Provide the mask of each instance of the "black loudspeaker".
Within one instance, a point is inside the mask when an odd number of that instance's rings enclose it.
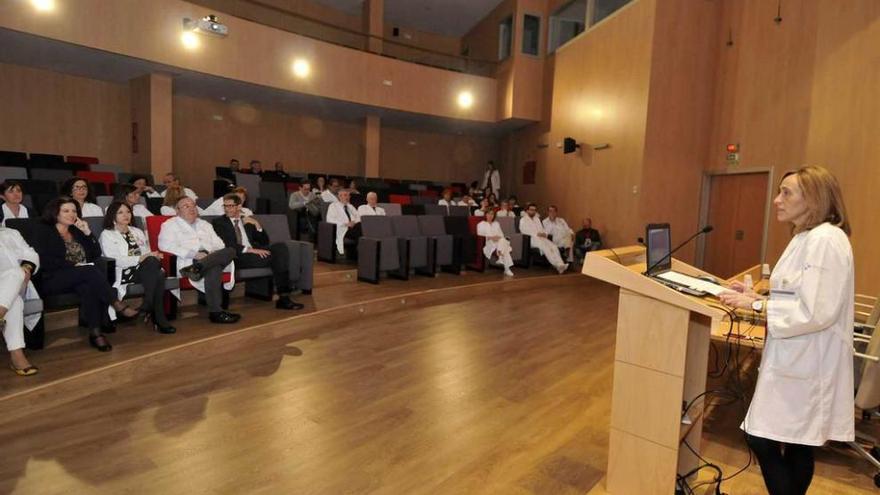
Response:
[[[563,150],[564,154],[574,153],[580,146],[574,138],[569,137],[565,137],[563,143]]]

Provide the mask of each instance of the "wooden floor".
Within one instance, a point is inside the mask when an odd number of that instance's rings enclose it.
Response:
[[[248,324],[221,331],[194,318],[181,323],[180,344],[170,345],[141,327],[113,340],[121,343],[108,358],[92,351],[77,353],[79,366],[61,358],[77,344],[60,345],[33,356],[49,376],[0,398],[0,494],[106,493],[461,494],[584,494],[600,487],[606,464],[617,294],[614,288],[579,275],[552,276],[532,270],[511,281],[495,273],[368,285],[339,279],[307,298],[311,314],[281,321],[268,303],[246,301]],[[824,449],[820,453],[813,493],[874,493],[869,466],[844,450]],[[742,414],[737,407],[719,407],[706,422],[703,451],[730,475],[749,457],[736,427]],[[754,466],[723,485],[730,494],[764,493],[758,469]],[[160,341],[147,353],[135,348]]]

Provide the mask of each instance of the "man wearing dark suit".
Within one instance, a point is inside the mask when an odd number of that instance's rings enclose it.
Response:
[[[231,192],[223,197],[224,215],[216,218],[211,222],[215,231],[227,247],[234,247],[236,251],[236,268],[272,268],[276,288],[279,298],[276,302],[276,309],[303,309],[303,305],[295,302],[291,299],[290,262],[290,255],[287,245],[280,242],[272,244],[267,234],[257,220],[252,217],[242,217],[241,212],[241,197]]]
[[[575,255],[579,263],[582,263],[587,252],[601,249],[602,243],[600,235],[597,230],[592,228],[592,223],[591,218],[584,218],[582,225],[582,229],[576,233],[574,244]]]

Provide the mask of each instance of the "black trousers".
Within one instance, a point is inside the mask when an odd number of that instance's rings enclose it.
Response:
[[[169,324],[164,311],[164,283],[166,275],[161,266],[161,262],[157,258],[150,256],[145,259],[138,265],[134,274],[133,282],[138,283],[144,286],[144,292],[142,308],[147,311],[150,311],[153,317],[153,321],[161,326],[168,326]]]
[[[290,255],[287,245],[283,243],[273,243],[269,249],[271,256],[264,258],[252,253],[242,253],[236,259],[236,268],[262,268],[267,267],[272,269],[274,282],[277,293],[282,296],[290,294],[292,285],[290,279],[290,269],[289,265]]]
[[[40,290],[43,295],[57,295],[74,292],[79,296],[81,316],[90,330],[99,329],[108,318],[108,308],[110,304],[117,300],[117,293],[107,280],[105,273],[92,264],[86,266],[68,267],[57,270],[49,274],[43,274]]]
[[[755,436],[747,435],[747,443],[758,459],[765,484],[770,495],[802,495],[806,494],[812,479],[814,470],[814,463],[813,446],[785,443]]]
[[[203,275],[205,299],[209,312],[215,313],[222,311],[223,288],[222,278],[222,274],[224,267],[234,260],[235,256],[235,248],[231,247],[227,247],[213,252],[200,260],[193,262],[200,267]]]

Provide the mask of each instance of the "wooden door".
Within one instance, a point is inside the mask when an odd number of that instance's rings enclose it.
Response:
[[[707,235],[705,243],[704,270],[724,278],[730,277],[760,262],[764,231],[764,221],[766,206],[768,173],[754,173],[712,176],[710,182],[710,194],[708,210],[708,224],[714,226],[714,231]]]

